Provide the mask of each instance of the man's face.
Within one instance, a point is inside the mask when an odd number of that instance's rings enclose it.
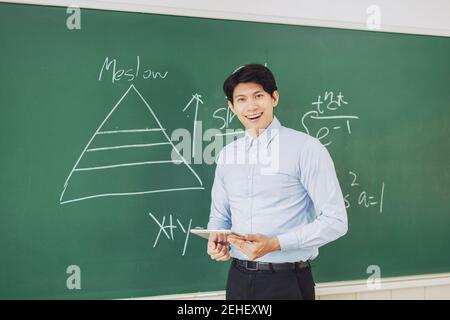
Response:
[[[258,136],[261,132],[261,131],[269,126],[273,119],[273,109],[278,104],[279,96],[278,91],[273,92],[272,96],[264,90],[260,84],[249,82],[251,83],[241,83],[236,86],[233,93],[233,104],[229,100],[227,104],[252,136]]]

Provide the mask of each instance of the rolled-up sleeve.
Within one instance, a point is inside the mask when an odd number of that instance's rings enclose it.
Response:
[[[280,243],[281,250],[285,251],[303,248],[320,247],[343,236],[348,230],[347,214],[341,189],[336,174],[335,167],[327,149],[316,139],[311,139],[301,153],[299,157],[298,169],[300,180],[307,192],[316,212],[316,217],[311,223],[298,227],[290,232],[279,235],[278,239]]]

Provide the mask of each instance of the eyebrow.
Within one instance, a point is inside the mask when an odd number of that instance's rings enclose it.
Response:
[[[241,97],[245,97],[245,95],[244,94],[240,94],[238,95],[237,95],[233,98],[237,98],[243,96]],[[262,93],[264,91],[261,90],[259,90],[253,93],[252,94]]]

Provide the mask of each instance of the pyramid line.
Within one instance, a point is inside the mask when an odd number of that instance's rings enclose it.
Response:
[[[100,131],[95,134],[108,134],[121,133],[125,133],[142,132],[146,132],[159,131],[163,131],[166,129],[160,128],[150,128],[148,129],[129,129],[119,130],[101,131]]]
[[[118,193],[114,193],[98,194],[79,198],[63,201],[59,204],[64,204],[74,202],[90,199],[95,198],[114,196],[122,196],[137,195],[155,193],[170,192],[175,191],[196,190],[203,190],[206,188],[202,187],[187,187],[185,188],[164,189],[158,190],[152,190],[136,192]]]
[[[97,170],[113,168],[120,167],[131,166],[144,165],[151,164],[172,163],[182,163],[182,160],[164,160],[160,161],[148,161],[144,162],[126,163],[111,165],[105,166],[91,167],[81,168],[77,168],[73,171],[86,171]]]
[[[146,147],[162,145],[167,145],[171,144],[167,142],[162,142],[160,143],[143,144],[127,145],[123,145],[106,147],[94,148],[88,149],[87,152],[100,151],[116,149],[129,148],[133,148]]]

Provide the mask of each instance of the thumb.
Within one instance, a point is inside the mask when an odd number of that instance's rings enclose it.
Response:
[[[254,241],[258,240],[259,236],[260,235],[254,234],[248,234],[245,236],[245,240],[250,241]]]
[[[213,250],[217,247],[216,246],[215,242],[211,241],[209,241],[208,245],[209,249]]]

